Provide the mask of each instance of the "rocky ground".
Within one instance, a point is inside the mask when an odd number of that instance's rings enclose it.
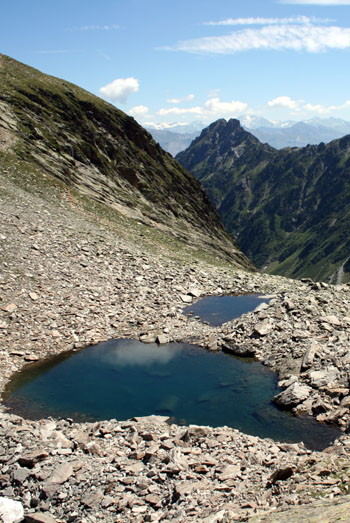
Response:
[[[281,509],[310,502],[319,497],[333,498],[347,493],[350,479],[349,447],[350,399],[349,383],[350,361],[350,286],[294,281],[278,277],[240,272],[227,266],[210,265],[187,249],[180,253],[159,240],[157,233],[124,219],[111,223],[82,207],[78,199],[58,185],[52,188],[49,197],[35,190],[29,191],[12,184],[8,176],[0,178],[1,218],[0,244],[2,269],[0,277],[0,387],[2,393],[12,374],[27,364],[72,348],[78,349],[108,339],[122,337],[151,341],[183,341],[199,344],[210,350],[224,350],[242,355],[254,355],[279,373],[283,392],[274,400],[284,407],[312,414],[321,422],[336,422],[345,433],[333,446],[322,452],[311,452],[302,445],[280,443],[242,434],[235,429],[168,425],[159,417],[77,424],[69,420],[51,420],[30,421],[6,412],[4,405],[0,411],[0,507],[18,501],[28,521],[59,522],[228,521],[244,521],[261,512]],[[252,291],[272,295],[269,305],[220,327],[205,325],[182,314],[183,307],[202,295]]]

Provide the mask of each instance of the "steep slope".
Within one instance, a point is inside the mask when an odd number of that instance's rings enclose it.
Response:
[[[3,164],[14,158],[57,178],[92,198],[142,222],[159,228],[191,244],[194,248],[208,250],[245,267],[252,267],[250,263],[230,240],[209,200],[199,183],[168,154],[164,152],[148,133],[131,118],[111,105],[74,85],[39,72],[4,55],[0,55],[0,152]]]
[[[203,131],[201,137],[186,150],[178,155],[177,159],[199,179],[207,189],[220,214],[227,229],[237,241],[242,250],[260,267],[272,273],[298,277],[312,277],[319,280],[346,281],[350,280],[350,244],[348,231],[350,227],[350,136],[325,144],[297,149],[286,148],[278,151],[262,144],[241,128],[237,120],[227,122],[220,120]]]

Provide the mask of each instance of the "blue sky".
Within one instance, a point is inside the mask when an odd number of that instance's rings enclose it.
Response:
[[[339,117],[350,120],[350,0],[151,0],[11,0],[3,3],[0,24],[1,52],[52,75],[71,81],[114,104],[144,124],[155,123],[164,127],[197,120],[207,124],[217,119],[252,114],[275,120]]]

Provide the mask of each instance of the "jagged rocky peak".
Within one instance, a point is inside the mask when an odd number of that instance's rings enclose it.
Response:
[[[230,119],[227,121],[224,119],[219,119],[211,124],[203,130],[200,136],[194,142],[198,141],[210,139],[212,143],[220,143],[223,141],[229,141],[231,145],[238,145],[245,141],[258,144],[259,140],[241,126],[240,121],[236,119]]]
[[[224,119],[219,119],[211,124],[203,130],[199,137],[194,140],[188,149],[178,154],[176,158],[184,165],[186,164],[186,157],[193,152],[196,148],[200,149],[201,155],[204,155],[209,152],[215,155],[223,155],[240,149],[239,157],[242,152],[242,148],[251,147],[255,147],[258,151],[263,150],[268,152],[275,150],[270,146],[262,143],[253,135],[242,127],[238,119],[231,119],[227,121]],[[215,146],[214,150],[211,148]]]
[[[71,83],[44,74],[4,55],[0,55],[0,154],[10,154],[42,172],[57,178],[91,198],[148,225],[159,228],[189,244],[196,249],[209,251],[240,266],[252,268],[252,264],[239,250],[224,229],[216,212],[200,183],[154,141],[150,134],[133,119],[112,105]]]
[[[210,179],[226,182],[228,176],[234,166],[240,169],[244,168],[247,164],[256,166],[262,161],[271,156],[275,150],[270,146],[262,143],[254,136],[243,128],[238,119],[231,119],[227,121],[224,119],[220,119],[205,128],[199,137],[193,141],[191,145],[184,151],[178,154],[176,158],[181,164],[198,178],[208,190],[214,204],[218,209],[221,199],[217,197],[219,194],[214,195],[208,187],[207,181],[211,185]]]

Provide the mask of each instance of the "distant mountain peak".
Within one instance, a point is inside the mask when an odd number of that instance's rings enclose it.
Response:
[[[191,172],[202,182],[205,187],[211,184],[210,180],[215,178],[220,172],[225,173],[220,182],[225,185],[231,169],[244,169],[247,164],[257,166],[262,162],[268,160],[274,151],[272,147],[266,144],[262,144],[257,138],[243,128],[238,119],[231,119],[227,121],[224,119],[220,119],[211,124],[202,131],[201,135],[194,140],[188,149],[178,154],[176,158],[182,165]],[[219,209],[222,202],[220,198],[211,193],[213,203]]]
[[[216,142],[220,144],[220,150],[219,154],[224,154],[236,147],[240,147],[240,151],[236,150],[237,157],[242,155],[242,147],[244,147],[248,144],[260,148],[272,149],[270,146],[262,144],[259,139],[243,127],[238,119],[233,118],[226,121],[225,119],[220,119],[214,122],[204,129],[199,137],[195,141],[199,142],[209,140],[214,143]]]

